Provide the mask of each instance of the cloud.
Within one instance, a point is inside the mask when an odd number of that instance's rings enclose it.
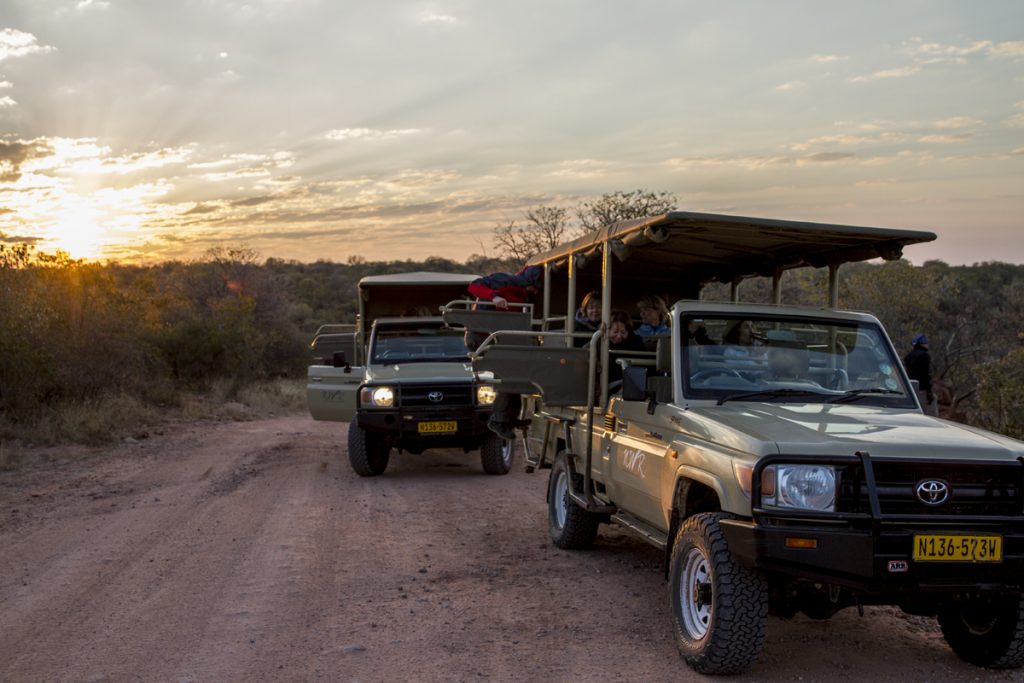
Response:
[[[455,16],[443,14],[431,13],[427,12],[420,15],[419,20],[420,22],[425,24],[448,25],[456,25],[460,23],[459,19]]]
[[[918,138],[918,142],[929,144],[954,144],[964,142],[972,138],[972,134],[966,134],[944,135],[934,134],[932,135],[925,135]]]
[[[1024,41],[1012,41],[994,44],[988,51],[989,56],[995,58],[1004,58],[1017,59],[1024,58]]]
[[[969,56],[984,55],[992,59],[1017,59],[1024,58],[1024,41],[1018,41],[994,42],[990,40],[983,40],[975,41],[965,45],[945,45],[940,43],[926,42],[920,38],[914,38],[909,42],[908,50],[913,60],[920,64],[967,64]]]
[[[795,159],[782,155],[775,156],[750,156],[674,158],[666,160],[664,164],[674,171],[685,171],[703,168],[737,168],[743,170],[757,170],[782,165],[792,164]]]
[[[8,96],[2,96],[0,99],[0,109],[12,107],[18,103],[14,99]]]
[[[812,162],[831,162],[840,161],[846,159],[854,158],[855,155],[851,153],[835,152],[822,152],[803,157],[804,160]]]
[[[803,81],[799,80],[795,80],[780,85],[775,88],[776,91],[785,92],[794,91],[803,89],[808,85]]]
[[[849,79],[853,83],[865,83],[881,79],[904,78],[918,73],[922,67],[942,64],[963,65],[968,64],[971,58],[986,56],[991,59],[1024,59],[1024,41],[1010,41],[997,43],[990,40],[978,40],[962,45],[951,45],[933,42],[927,42],[917,36],[906,43],[906,50],[913,64],[905,66],[877,71],[869,75],[856,76]]]
[[[249,164],[266,161],[269,157],[264,154],[239,153],[211,161],[192,163],[188,165],[188,169],[196,169],[205,170],[230,167],[240,164]]]
[[[914,66],[901,67],[877,71],[867,76],[858,76],[850,78],[850,82],[858,83],[869,82],[881,79],[904,78],[914,75],[920,71],[922,67],[914,65]]]
[[[377,141],[395,139],[399,137],[418,134],[422,132],[422,129],[403,129],[381,130],[366,128],[345,128],[343,129],[333,129],[324,134],[327,139],[335,141],[360,140]]]
[[[908,136],[904,133],[895,131],[888,131],[870,135],[848,134],[841,134],[815,137],[807,141],[791,145],[790,149],[797,151],[804,151],[824,145],[838,145],[848,147],[898,143],[907,140]]]
[[[826,64],[835,63],[840,61],[844,61],[848,58],[842,56],[834,55],[823,55],[815,54],[810,57],[810,61],[814,63]]]
[[[21,178],[21,166],[28,160],[52,154],[52,148],[46,140],[40,139],[28,141],[18,140],[8,140],[0,139],[0,182],[15,182]]]
[[[271,177],[274,171],[292,166],[294,162],[293,154],[286,152],[278,152],[273,154],[238,153],[221,159],[190,164],[187,168],[209,171],[200,176],[204,180],[215,182],[244,179],[266,179]]]
[[[1024,147],[1014,149],[1011,153],[1011,155],[1024,156]]]
[[[908,51],[915,62],[922,64],[938,64],[942,63],[957,64],[965,64],[969,56],[985,52],[993,47],[992,41],[984,40],[974,42],[964,46],[948,45],[931,42],[926,42],[920,38],[912,38],[907,47]]]
[[[979,125],[982,123],[980,120],[969,117],[961,116],[959,117],[952,117],[935,122],[935,127],[942,129],[955,129],[971,127]]]
[[[206,204],[200,202],[195,204],[193,207],[183,213],[182,215],[201,215],[215,212],[219,210],[217,206]]]
[[[32,34],[9,28],[0,30],[0,61],[10,58],[14,58],[37,53],[46,53],[56,50],[51,46],[38,46],[36,37]]]
[[[578,179],[586,179],[607,176],[610,172],[609,168],[607,163],[591,159],[582,159],[578,160],[568,160],[560,162],[555,170],[553,170],[547,174],[550,177]]]
[[[104,10],[110,7],[110,3],[104,0],[80,0],[75,6],[76,10],[82,11],[92,8]]]
[[[13,87],[13,83],[9,81],[0,81],[0,89],[10,88]]]
[[[1015,128],[1024,127],[1024,113],[1016,114],[1008,118],[1005,123],[1009,127],[1013,127]]]
[[[19,244],[36,245],[42,242],[42,238],[32,235],[9,234],[4,232],[0,232],[0,243],[13,244]],[[7,213],[10,211],[5,211],[2,213]]]

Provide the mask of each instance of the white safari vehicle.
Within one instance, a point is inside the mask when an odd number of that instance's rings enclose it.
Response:
[[[948,645],[964,660],[983,667],[1010,668],[1024,664],[1024,443],[926,415],[880,322],[870,314],[836,311],[838,266],[849,261],[899,258],[905,245],[935,239],[932,233],[674,212],[658,217],[617,224],[531,259],[545,268],[544,310],[533,331],[496,332],[474,353],[474,369],[495,376],[503,389],[527,394],[527,469],[550,468],[548,503],[550,535],[557,547],[579,549],[592,545],[602,523],[618,524],[664,550],[671,627],[683,658],[699,673],[728,674],[749,668],[763,646],[768,613],[827,618],[842,608],[876,604],[897,605],[909,614],[936,616]],[[671,333],[652,340],[648,351],[612,352],[602,326],[584,349],[574,344],[573,313],[582,292],[600,290],[605,324],[614,308],[634,312],[642,294],[665,294],[671,299]],[[828,308],[787,307],[779,301],[785,271],[806,266],[830,268]],[[740,304],[736,289],[744,278],[755,275],[773,278],[775,304]],[[732,283],[732,302],[700,301],[702,284],[715,280]],[[474,312],[449,310],[445,316],[469,325]],[[613,362],[622,366],[621,384],[607,381]]]
[[[492,383],[477,380],[469,363],[463,329],[451,327],[437,315],[442,304],[465,295],[467,286],[478,276],[460,274],[419,272],[365,277],[358,283],[359,313],[355,326],[325,325],[311,343],[315,362],[308,369],[307,402],[313,419],[348,422],[348,458],[355,472],[362,476],[378,476],[386,470],[392,450],[419,454],[430,448],[461,448],[467,452],[479,449],[483,470],[489,474],[506,474],[510,469],[514,445],[491,432],[486,426],[496,394]]]

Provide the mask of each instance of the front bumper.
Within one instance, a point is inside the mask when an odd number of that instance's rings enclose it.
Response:
[[[386,409],[360,410],[356,417],[358,426],[366,430],[386,435],[394,445],[413,444],[440,448],[453,447],[474,447],[489,433],[487,422],[492,412],[491,406],[466,406],[456,408],[450,407],[431,409],[422,408],[412,409]],[[425,433],[419,429],[422,423],[455,421],[457,429],[453,432]]]
[[[914,514],[903,507],[893,512],[892,485],[876,481],[876,473],[900,461],[873,460],[864,452],[854,456],[822,458],[778,455],[762,458],[753,471],[752,501],[760,501],[761,471],[771,463],[811,462],[844,466],[852,464],[862,473],[864,510],[841,512],[784,511],[753,505],[752,520],[724,519],[721,525],[731,552],[740,563],[772,574],[843,586],[868,594],[898,601],[913,595],[956,592],[1020,592],[1024,584],[1024,517],[1017,502],[1001,509],[1014,514]],[[914,561],[914,534],[975,535],[998,535],[1002,537],[1002,560],[997,562],[947,561]],[[992,463],[992,473],[998,467],[1008,468],[1000,500],[1017,500],[1024,489],[1024,463]],[[815,548],[795,547],[800,541],[787,543],[787,539],[814,540]],[[958,463],[947,463],[951,471]],[[977,468],[977,461],[968,465]]]
[[[980,591],[1020,591],[1024,583],[1024,531],[1003,526],[909,527],[884,527],[878,531],[817,525],[810,523],[777,525],[764,520],[760,524],[749,521],[726,519],[721,524],[731,552],[740,563],[766,572],[849,587],[869,594],[905,597],[917,593]],[[915,533],[970,534],[999,533],[1003,539],[1003,558],[1001,562],[922,562],[913,560],[913,538]],[[787,547],[786,538],[815,539],[818,547],[809,549]]]

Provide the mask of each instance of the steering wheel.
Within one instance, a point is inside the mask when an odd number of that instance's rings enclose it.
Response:
[[[725,376],[743,379],[742,375],[736,370],[728,368],[708,368],[698,371],[691,376],[691,382],[701,382],[716,376]]]

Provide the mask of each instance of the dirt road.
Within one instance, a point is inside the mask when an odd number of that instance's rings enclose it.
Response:
[[[547,536],[544,497],[547,473],[525,474],[518,459],[509,476],[482,475],[477,455],[451,452],[395,457],[383,478],[356,477],[345,460],[342,427],[297,416],[256,422],[196,424],[97,453],[74,449],[0,477],[0,681],[598,681],[602,682],[700,680],[682,663],[670,638],[666,594],[657,551],[621,532],[607,528],[591,552],[564,552],[553,547]],[[765,653],[745,680],[860,681],[1023,680],[1020,672],[986,672],[961,663],[946,647],[931,620],[905,617],[892,609],[870,609],[863,620],[851,609],[826,622],[771,619]]]

